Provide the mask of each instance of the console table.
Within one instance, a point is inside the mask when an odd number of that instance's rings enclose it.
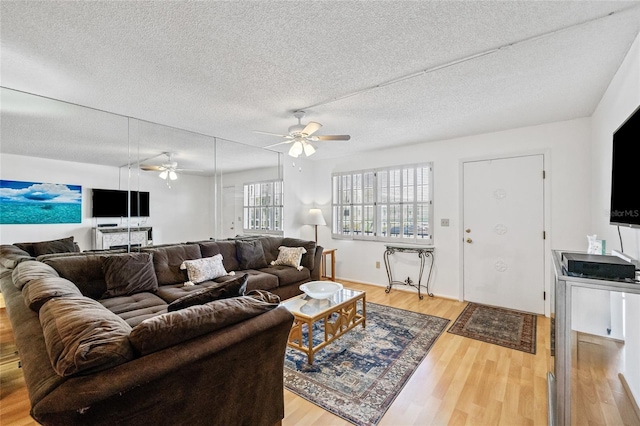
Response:
[[[423,295],[421,293],[422,284],[421,284],[426,258],[430,257],[429,271],[426,286],[426,291],[429,297],[433,297],[433,293],[429,292],[429,284],[435,259],[434,246],[423,246],[403,244],[385,244],[386,248],[384,254],[384,261],[389,283],[385,291],[387,294],[391,291],[393,284],[397,284],[408,285],[417,288],[419,299],[423,299]],[[409,276],[405,281],[397,281],[393,279],[392,272],[389,261],[389,256],[397,252],[417,253],[420,260],[420,265],[419,276],[417,286]]]
[[[550,363],[551,369],[548,374],[548,419],[549,425],[571,426],[572,360],[571,340],[572,326],[572,303],[573,289],[578,287],[617,292],[640,294],[640,285],[634,282],[621,280],[617,281],[590,277],[575,276],[569,275],[563,267],[562,258],[562,252],[558,250],[552,250],[552,255],[555,277],[552,306],[552,320],[552,333],[555,333],[555,353]]]
[[[151,244],[152,238],[152,227],[97,227],[93,228],[94,236],[94,249],[108,249],[117,246],[138,246],[143,247]]]

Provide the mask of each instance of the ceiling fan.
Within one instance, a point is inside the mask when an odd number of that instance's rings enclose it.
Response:
[[[166,180],[168,186],[170,187],[170,181],[178,179],[177,173],[184,171],[191,171],[195,172],[203,170],[182,169],[177,167],[178,163],[176,161],[172,161],[172,154],[169,152],[165,152],[161,155],[167,155],[167,162],[160,165],[156,165],[140,164],[140,169],[144,171],[156,171],[160,172],[158,176],[162,179]]]
[[[287,135],[283,135],[274,133],[259,131],[254,131],[257,133],[282,137],[288,140],[264,147],[269,148],[284,144],[292,144],[288,154],[293,157],[297,158],[303,153],[307,156],[314,154],[317,148],[311,142],[341,140],[346,141],[350,139],[350,135],[312,135],[322,127],[321,123],[311,122],[305,125],[301,123],[301,119],[305,116],[305,111],[298,110],[293,112],[294,117],[298,118],[298,124],[290,126]]]

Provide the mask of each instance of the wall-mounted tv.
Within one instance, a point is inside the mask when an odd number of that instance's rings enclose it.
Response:
[[[92,217],[103,217],[107,218],[128,217],[128,207],[130,204],[131,212],[131,217],[149,217],[149,192],[137,191],[112,190],[102,189],[92,189]],[[128,201],[127,194],[129,194],[129,204]]]
[[[610,224],[640,228],[640,157],[636,154],[640,144],[640,105],[615,132],[613,138],[612,173],[610,217]]]

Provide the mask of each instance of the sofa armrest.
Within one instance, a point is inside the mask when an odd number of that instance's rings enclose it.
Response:
[[[314,260],[314,269],[310,271],[310,280],[315,281],[320,280],[321,276],[322,265],[323,247],[318,245],[316,248],[316,252]]]
[[[203,424],[206,416],[206,424],[275,424],[284,417],[283,378],[284,355],[293,317],[286,308],[281,306],[259,316],[134,360],[105,371],[89,375],[69,378],[40,401],[32,409],[33,418],[45,424],[116,424],[125,421],[129,425],[168,424]],[[252,409],[246,409],[249,401]]]

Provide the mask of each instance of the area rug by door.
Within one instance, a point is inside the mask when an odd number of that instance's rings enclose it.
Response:
[[[536,315],[502,308],[483,305],[470,302],[465,308],[448,331],[450,333],[533,354],[536,354]]]
[[[324,348],[316,354],[313,365],[308,365],[306,355],[287,347],[284,374],[284,382],[287,389],[340,417],[358,425],[376,425],[451,320],[371,303],[367,303],[366,329],[358,326]],[[313,336],[321,336],[322,325],[316,323]]]

